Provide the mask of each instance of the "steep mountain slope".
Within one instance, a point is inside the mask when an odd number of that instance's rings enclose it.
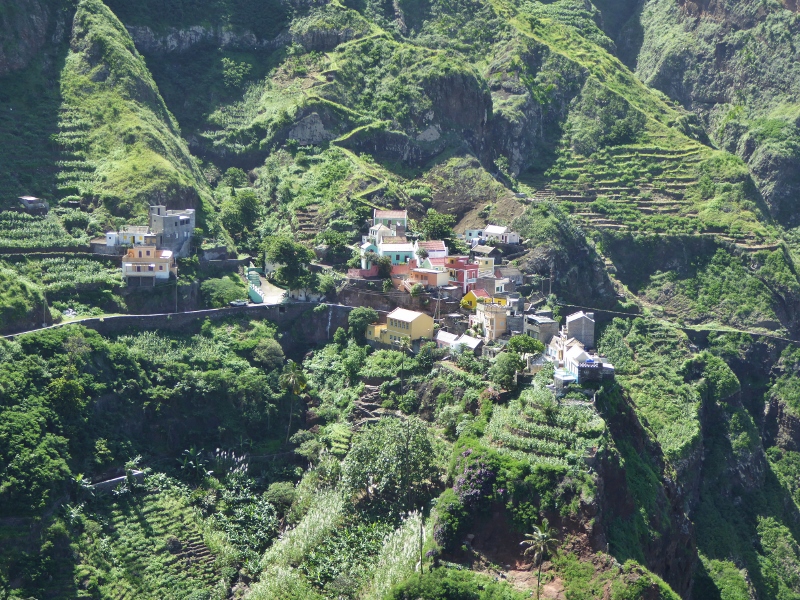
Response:
[[[0,207],[24,192],[42,195],[56,207],[46,219],[2,219],[3,249],[73,249],[107,226],[140,221],[149,202],[199,209],[204,231],[258,257],[276,232],[336,247],[345,261],[375,207],[406,207],[415,221],[433,207],[467,224],[512,223],[528,242],[519,263],[527,273],[547,277],[560,300],[633,317],[602,324],[599,346],[616,365],[619,385],[572,396],[554,408],[543,384],[506,399],[489,387],[479,362],[460,357],[435,366],[391,352],[373,354],[342,338],[305,358],[309,429],[289,439],[298,400],[277,376],[284,357],[274,331],[258,323],[207,324],[196,335],[105,338],[74,328],[0,346],[0,361],[26,375],[3,380],[2,427],[31,434],[2,438],[15,479],[0,492],[25,498],[25,512],[10,514],[3,536],[24,539],[33,559],[11,547],[0,582],[16,593],[110,595],[123,579],[125,594],[155,595],[170,577],[179,589],[202,588],[196,597],[385,597],[418,560],[420,527],[432,561],[455,560],[489,573],[508,560],[527,591],[535,588],[517,563],[521,534],[545,516],[568,536],[550,566],[551,596],[565,590],[568,598],[794,598],[800,593],[798,357],[784,338],[800,338],[800,290],[792,233],[796,189],[795,14],[777,3],[649,1],[398,0],[304,1],[81,0],[73,5],[15,0],[0,10]],[[372,504],[371,483],[355,493],[357,511],[336,492],[351,443],[363,438],[352,414],[414,413],[436,437],[437,472],[416,489],[430,501],[424,519],[402,504]],[[192,490],[160,475],[124,491],[150,498],[138,523],[134,498],[99,503],[91,519],[69,506],[42,530],[27,531],[28,521],[64,497],[81,499],[79,469],[97,475],[142,451],[175,465]],[[1,328],[15,331],[37,321],[47,284],[44,263],[21,261],[0,270]],[[194,441],[257,449],[274,463],[245,484],[217,452],[219,481],[205,480],[205,462]],[[55,464],[45,499],[33,508],[24,483],[30,473],[10,458],[21,455]],[[447,504],[448,496],[464,492],[454,467],[490,471],[496,485],[473,490],[483,503]],[[86,268],[112,290],[106,266],[67,256],[52,271]],[[58,590],[46,580],[47,562],[64,566]],[[117,431],[110,416],[119,413],[131,430]],[[196,263],[187,261],[184,278],[200,277]],[[76,200],[87,215],[60,207]],[[139,577],[152,553],[156,567]],[[286,522],[296,527],[275,541]],[[200,410],[202,420],[180,417]]]
[[[79,199],[83,205],[105,210],[107,215],[129,216],[143,214],[148,202],[160,201],[173,205],[202,207],[202,199],[210,200],[206,185],[151,77],[125,29],[113,14],[100,2],[85,1],[69,13],[41,4],[44,24],[53,23],[52,44],[43,30],[31,35],[45,38],[41,50],[27,56],[28,67],[23,68],[21,56],[17,63],[19,67],[3,87],[2,101],[9,106],[2,117],[7,127],[2,127],[4,155],[0,184],[5,204],[18,195],[34,193],[50,200]],[[27,10],[14,5],[12,12]]]
[[[712,139],[722,148],[736,154],[746,161],[772,214],[782,225],[797,226],[796,198],[800,184],[797,178],[798,164],[798,110],[797,101],[800,79],[795,49],[798,39],[798,16],[793,2],[689,2],[674,0],[643,1],[638,21],[641,28],[641,48],[635,60],[637,75],[646,83],[662,91],[701,117]]]

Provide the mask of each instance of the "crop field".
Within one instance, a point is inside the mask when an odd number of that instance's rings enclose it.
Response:
[[[68,233],[55,215],[37,216],[9,211],[0,212],[0,248],[39,249],[77,247],[85,246],[88,242],[88,236],[74,237]]]
[[[218,577],[214,557],[203,542],[202,536],[188,503],[179,492],[172,490],[150,492],[125,493],[109,500],[107,507],[85,522],[84,533],[78,543],[81,560],[75,571],[80,597],[131,598],[161,598],[165,589],[186,598],[199,589],[209,589]]]
[[[521,397],[505,406],[497,406],[485,433],[500,452],[534,464],[547,464],[565,466],[581,465],[588,449],[598,445],[605,428],[605,423],[589,402],[566,399],[557,404],[548,390],[541,388],[526,390]]]

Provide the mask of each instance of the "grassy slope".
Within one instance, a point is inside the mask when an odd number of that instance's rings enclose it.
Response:
[[[61,142],[78,164],[61,178],[64,183],[73,185],[81,195],[97,197],[114,213],[131,214],[144,212],[147,203],[158,200],[201,207],[203,198],[208,198],[205,183],[147,69],[125,28],[109,9],[98,0],[85,0],[79,4],[74,21],[71,49],[62,72],[61,85],[63,97]],[[84,178],[81,172],[90,173]]]

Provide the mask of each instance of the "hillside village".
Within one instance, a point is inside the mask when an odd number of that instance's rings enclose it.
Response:
[[[378,307],[379,320],[368,326],[365,337],[370,346],[399,349],[405,343],[415,353],[428,341],[449,352],[467,352],[495,360],[514,336],[526,336],[541,342],[544,351],[523,355],[525,365],[517,374],[523,378],[533,376],[547,364],[554,365],[553,388],[561,395],[572,384],[582,385],[614,377],[614,366],[595,352],[595,314],[580,312],[567,315],[562,327],[542,294],[532,290],[529,279],[509,257],[524,253],[524,240],[509,227],[492,224],[455,233],[454,240],[428,239],[412,230],[407,210],[374,210],[366,233],[352,249],[360,265],[342,272],[315,259],[303,268],[332,275],[339,288],[347,287],[350,293],[339,299],[335,290],[287,289],[276,286],[276,274],[284,265],[263,257],[263,267],[257,267],[253,261],[231,260],[213,255],[205,261],[237,269],[247,295],[228,301],[231,306],[282,302],[334,300],[353,307],[366,306]],[[92,242],[92,253],[119,258],[121,277],[129,288],[177,284],[179,276],[178,260],[198,253],[194,209],[169,210],[161,204],[149,207],[147,225],[125,225]],[[20,209],[45,215],[50,206],[35,197],[20,197]],[[448,243],[463,252],[451,253]]]

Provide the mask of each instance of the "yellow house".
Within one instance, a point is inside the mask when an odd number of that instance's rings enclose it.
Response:
[[[461,305],[474,311],[479,303],[493,303],[505,306],[507,302],[506,297],[493,297],[483,289],[478,288],[470,291],[462,298]]]
[[[387,327],[387,323],[381,324],[372,324],[368,325],[365,334],[366,340],[377,342],[381,342],[382,335]]]
[[[409,337],[412,343],[423,338],[433,339],[434,321],[430,315],[401,308],[397,308],[389,314],[385,324],[373,324],[368,326],[366,332],[366,339],[392,346],[399,342],[404,337]]]
[[[507,323],[507,310],[505,306],[494,303],[481,303],[477,305],[475,314],[470,316],[469,322],[471,327],[480,327],[483,331],[483,335],[484,341],[488,342],[498,338],[505,334],[508,328]]]

